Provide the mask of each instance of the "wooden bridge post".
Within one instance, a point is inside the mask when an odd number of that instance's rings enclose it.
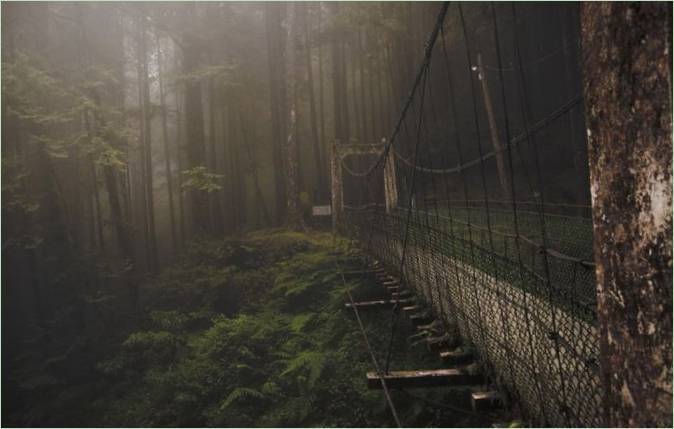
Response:
[[[499,179],[505,200],[511,199],[510,192],[510,184],[508,178],[505,157],[503,150],[503,146],[500,141],[498,132],[498,128],[495,117],[486,74],[482,60],[482,56],[480,52],[477,55],[478,78],[480,82],[485,104],[490,132],[492,144],[495,155]]]
[[[384,169],[384,184],[385,196],[386,214],[390,213],[397,205],[398,198],[395,165],[393,150],[391,147],[386,157]]]
[[[333,231],[336,231],[343,211],[343,194],[342,171],[341,159],[342,155],[338,148],[338,141],[335,141],[332,146],[331,161],[331,185],[332,207],[332,225]]]
[[[333,230],[336,229],[343,213],[344,205],[343,178],[343,172],[342,161],[349,156],[361,156],[370,155],[381,156],[384,152],[385,148],[385,144],[340,144],[337,140],[332,148],[331,167],[332,217],[333,215]],[[384,192],[386,212],[388,213],[397,206],[398,197],[394,158],[392,150],[388,152],[384,164],[383,172],[384,180]]]

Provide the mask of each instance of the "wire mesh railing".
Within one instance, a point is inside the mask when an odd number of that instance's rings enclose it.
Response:
[[[569,142],[566,128],[573,127],[582,104],[571,88],[564,94],[548,94],[542,76],[531,76],[522,63],[536,61],[521,54],[529,42],[519,35],[524,22],[517,18],[520,5],[484,4],[448,6],[445,2],[426,43],[421,67],[383,154],[362,171],[345,168],[344,209],[339,227],[344,233],[358,240],[366,251],[400,277],[402,286],[413,289],[435,316],[444,320],[465,345],[474,349],[490,381],[508,391],[511,402],[533,425],[596,426],[601,424],[600,384],[598,370],[598,347],[591,210],[577,176],[586,174],[576,150],[583,142]],[[395,155],[395,181],[400,195],[397,208],[388,208],[373,197],[381,188],[382,173],[389,150]],[[499,65],[488,83],[478,67],[478,53]],[[543,96],[559,99],[559,105],[544,116],[533,110]],[[502,74],[505,57],[517,78],[506,80]],[[472,31],[467,23],[476,23],[492,31]],[[392,316],[392,335],[395,331],[399,305]],[[452,16],[455,26],[447,26],[447,16]],[[349,200],[349,195],[360,195],[359,201]],[[513,137],[513,129],[524,130]],[[561,55],[557,61],[571,61]]]

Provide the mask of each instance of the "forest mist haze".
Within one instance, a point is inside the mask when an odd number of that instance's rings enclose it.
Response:
[[[331,205],[331,159],[334,144],[376,144],[389,139],[412,86],[441,2],[2,2],[2,325],[3,415],[10,425],[206,426],[239,425],[387,425],[391,421],[377,394],[353,386],[367,368],[367,356],[340,312],[344,290],[314,290],[337,280],[330,257],[329,218],[311,216],[313,206]],[[489,116],[494,140],[523,134],[564,105],[568,110],[538,136],[546,144],[538,159],[546,177],[534,186],[524,173],[514,176],[525,203],[545,195],[547,202],[568,207],[563,214],[589,218],[589,177],[581,95],[579,3],[521,3],[515,19],[509,3],[464,3],[461,19],[453,7],[445,20],[437,55],[444,53],[452,68],[439,59],[430,65],[425,121],[432,124],[426,135],[429,150],[420,161],[429,169],[447,169],[482,156],[480,142],[489,140]],[[490,158],[487,173],[468,172],[464,180],[468,190],[485,188],[496,202],[509,200],[509,187]],[[429,412],[419,402],[409,401],[408,418],[419,424],[485,424],[483,420]],[[345,204],[355,206],[383,202],[382,184],[369,193],[357,178],[345,177]],[[465,189],[449,179],[409,205],[462,198]],[[400,157],[413,158],[414,122],[399,138]],[[515,31],[527,76],[525,89],[517,74]],[[347,162],[353,170],[365,171],[375,158],[365,157]],[[493,12],[503,41],[499,53],[494,45]],[[510,104],[490,103],[484,92],[500,97],[501,86]],[[325,380],[331,360],[344,380]],[[403,178],[397,183],[405,206],[410,183]],[[486,83],[477,98],[471,92],[474,78]],[[526,153],[515,160],[515,169],[534,162]],[[475,49],[469,62],[463,50],[466,37]],[[446,142],[459,138],[464,142],[462,154]],[[431,177],[421,176],[416,186],[431,188]],[[334,330],[307,331],[320,321]],[[386,327],[375,325],[371,334],[381,337]],[[471,125],[477,115],[482,123],[482,134]],[[424,359],[411,352],[399,359]],[[524,90],[530,105],[517,101]]]

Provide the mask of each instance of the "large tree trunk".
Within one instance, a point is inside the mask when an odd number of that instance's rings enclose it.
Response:
[[[175,253],[177,249],[177,238],[175,217],[174,208],[174,196],[172,170],[168,138],[167,111],[167,107],[165,97],[163,73],[163,58],[160,40],[159,36],[156,36],[157,59],[158,67],[158,77],[161,115],[162,135],[162,140],[164,151],[168,198],[169,204],[169,217],[171,233],[171,239],[173,252]]]
[[[290,124],[286,147],[286,191],[287,209],[286,226],[292,230],[303,230],[305,227],[299,202],[299,166],[297,154],[297,139],[298,129],[297,125],[298,107],[297,101],[298,79],[301,73],[301,39],[298,24],[298,14],[303,6],[295,3],[291,14],[290,30],[290,48],[288,52],[288,62],[290,69],[288,76],[288,91],[290,95]]]
[[[349,131],[349,124],[346,88],[346,71],[344,53],[344,44],[341,40],[343,33],[343,29],[333,29],[332,52],[333,86],[334,114],[335,118],[334,123],[335,139],[342,143],[348,143],[350,138]],[[339,10],[340,6],[338,2],[331,3],[335,17],[340,13]]]
[[[305,54],[307,71],[308,85],[308,92],[310,108],[311,131],[313,153],[317,177],[317,187],[319,196],[324,191],[325,183],[325,177],[323,167],[322,154],[321,154],[317,120],[317,115],[315,102],[313,72],[312,64],[311,47],[310,26],[308,16],[308,6],[303,9],[303,21],[305,45]]]
[[[320,166],[321,170],[327,167],[326,160],[328,151],[327,150],[325,132],[324,92],[323,56],[323,43],[321,40],[318,45],[318,74],[319,80],[318,84],[319,88],[319,92],[318,96],[319,100],[320,134],[320,143],[324,154],[327,154],[323,158],[322,163]],[[322,15],[323,15],[321,2],[317,6],[318,12],[318,29],[319,35],[322,30]],[[321,190],[321,199],[328,191],[327,187]]]
[[[144,169],[145,200],[148,231],[147,254],[149,271],[156,272],[158,268],[154,206],[153,181],[153,172],[151,142],[151,122],[152,118],[148,71],[147,45],[145,23],[144,18],[139,18],[139,66],[141,71],[139,84],[141,88],[140,104],[142,112],[143,139],[142,146]]]
[[[284,5],[280,3],[270,3],[265,5],[265,17],[268,54],[268,62],[270,82],[271,135],[272,141],[272,151],[275,191],[275,212],[277,224],[281,223],[285,216],[286,202],[284,197],[286,193],[284,175],[283,150],[285,135],[285,91],[280,90],[285,83],[283,60],[285,47],[285,38],[281,24]]]
[[[672,221],[671,59],[671,3],[587,3],[582,5],[583,73],[594,224],[596,270],[598,290],[598,313],[601,335],[601,372],[605,390],[605,426],[672,426]]]
[[[188,80],[185,84],[184,115],[185,121],[185,134],[187,151],[188,169],[205,165],[205,154],[204,123],[201,88],[200,83],[194,80]],[[189,192],[191,203],[191,212],[193,233],[202,234],[209,232],[209,219],[210,215],[208,201],[208,194],[204,191],[192,189]],[[183,74],[191,74],[199,68],[199,54],[201,47],[193,34],[185,34],[183,41]],[[196,26],[197,15],[196,10],[196,4],[193,3],[185,6]]]
[[[257,209],[258,218],[261,213],[263,219],[264,225],[268,226],[272,223],[270,218],[259,181],[259,177],[255,149],[251,142],[256,140],[248,138],[248,130],[246,120],[244,115],[242,112],[243,108],[241,105],[238,113],[239,122],[241,129],[242,143],[245,149],[248,162],[249,170],[252,176],[254,186],[256,195]]]
[[[177,179],[178,196],[177,194],[179,221],[180,243],[180,247],[183,248],[186,240],[185,223],[185,216],[184,199],[182,186],[183,156],[183,151],[184,147],[183,143],[183,124],[184,118],[182,106],[180,99],[180,93],[177,88],[175,91],[175,110],[176,132],[175,140],[176,160],[176,165],[178,170]]]

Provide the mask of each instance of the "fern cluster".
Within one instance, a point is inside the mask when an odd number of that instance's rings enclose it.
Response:
[[[270,231],[231,241],[194,243],[181,261],[142,288],[145,317],[142,328],[130,334],[109,358],[97,363],[98,387],[91,406],[92,423],[119,426],[379,426],[391,424],[390,415],[379,391],[367,391],[364,374],[373,368],[350,310],[345,308],[345,287],[336,269],[331,237],[321,234],[303,234]],[[363,314],[371,341],[378,353],[384,354],[388,343],[389,319],[379,314]],[[425,424],[436,417],[429,409],[394,392],[405,419]],[[408,349],[403,335],[396,337],[395,347],[403,352],[395,354],[393,365],[403,368],[426,354],[423,350]],[[377,294],[376,286],[361,280],[345,285],[356,293]]]

